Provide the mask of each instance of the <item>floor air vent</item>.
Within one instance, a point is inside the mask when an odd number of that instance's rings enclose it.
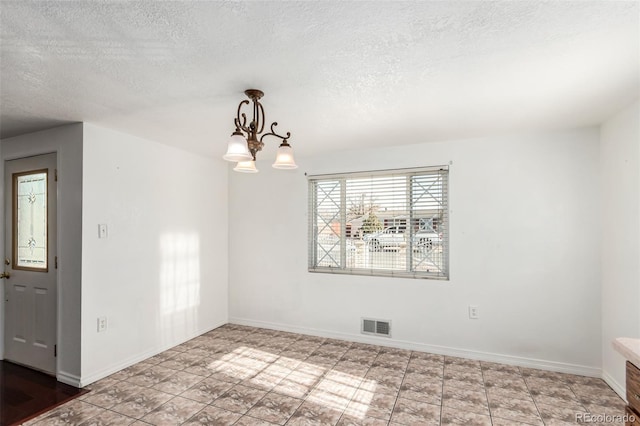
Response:
[[[361,331],[364,334],[368,334],[387,337],[391,337],[391,321],[385,320],[368,319],[362,318]]]

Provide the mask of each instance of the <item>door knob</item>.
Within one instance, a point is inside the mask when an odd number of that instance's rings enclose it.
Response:
[[[9,264],[11,263],[9,258],[5,258],[4,262],[6,266],[7,265],[11,265]]]
[[[0,274],[0,279],[9,279],[11,275],[9,272],[4,272]]]

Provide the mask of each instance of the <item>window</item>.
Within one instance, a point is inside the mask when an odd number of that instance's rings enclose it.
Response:
[[[48,268],[47,263],[48,250],[47,199],[47,179],[48,171],[46,169],[13,174],[13,265],[13,269],[40,271],[46,272]]]
[[[335,175],[310,176],[309,181],[310,218],[309,229],[309,272],[322,272],[441,279],[448,279],[449,274],[448,225],[448,167],[417,169]]]

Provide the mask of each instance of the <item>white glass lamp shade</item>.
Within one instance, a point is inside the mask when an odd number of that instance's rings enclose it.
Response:
[[[238,132],[234,132],[229,140],[226,154],[223,157],[224,160],[235,162],[241,162],[248,161],[252,160],[252,156],[248,148],[247,142],[242,133]]]
[[[236,171],[244,173],[255,173],[259,172],[255,165],[255,161],[253,160],[249,160],[251,161],[242,161],[238,162],[236,166],[233,170]]]
[[[280,146],[277,151],[276,160],[272,166],[273,168],[280,169],[295,169],[299,167],[294,162],[293,150],[289,144],[285,140]]]

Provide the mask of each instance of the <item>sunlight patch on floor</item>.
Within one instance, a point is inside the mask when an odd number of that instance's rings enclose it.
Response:
[[[287,382],[298,392],[310,392],[306,400],[338,411],[343,411],[348,407],[348,414],[353,417],[363,419],[374,396],[377,383],[373,380],[334,370],[311,363],[297,360],[293,358],[283,357],[259,349],[242,346],[208,365],[209,369],[229,376],[242,381],[248,380],[260,387],[271,389],[274,383]],[[355,396],[354,402],[350,403]]]

